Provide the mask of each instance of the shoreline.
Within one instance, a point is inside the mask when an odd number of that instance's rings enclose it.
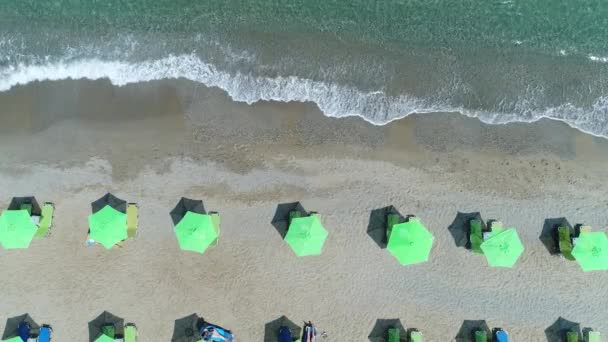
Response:
[[[0,250],[0,261],[10,270],[35,270],[35,282],[9,278],[3,288],[7,300],[0,304],[0,320],[27,312],[38,322],[51,323],[57,341],[86,336],[87,323],[105,309],[138,325],[141,341],[170,340],[174,320],[193,313],[234,331],[239,341],[263,341],[264,324],[285,315],[295,322],[311,320],[333,340],[365,341],[377,319],[400,318],[404,326],[421,329],[428,341],[443,341],[456,335],[464,319],[486,319],[491,327],[504,327],[514,340],[543,340],[544,330],[560,316],[604,332],[608,330],[601,313],[608,300],[600,295],[608,276],[605,272],[583,273],[576,264],[549,255],[538,239],[545,218],[565,216],[573,223],[585,223],[601,230],[607,223],[605,187],[608,141],[581,133],[562,123],[546,120],[530,124],[489,125],[455,114],[417,114],[384,126],[373,126],[358,118],[325,118],[313,104],[263,102],[250,105],[232,102],[224,92],[185,81],[166,81],[114,88],[106,81],[66,81],[35,84],[0,94],[0,171],[1,207],[6,207],[12,196],[34,194],[40,201],[55,201],[56,211],[52,235],[21,251]],[[447,229],[458,211],[480,211],[485,219],[501,219],[506,226],[516,226],[526,249],[514,270],[489,269],[482,257],[456,247]],[[403,268],[385,250],[381,250],[365,232],[371,210],[389,205],[421,218],[437,239],[429,263]],[[121,249],[105,250],[84,245],[89,204],[108,190],[140,207],[139,235]],[[219,245],[201,256],[178,250],[168,212],[182,196],[202,199],[207,210],[218,210],[222,216],[222,233]],[[278,203],[301,201],[308,210],[317,210],[330,234],[321,257],[295,258],[270,223]]]

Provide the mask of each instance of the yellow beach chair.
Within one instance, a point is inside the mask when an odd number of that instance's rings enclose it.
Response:
[[[126,210],[127,220],[127,236],[130,238],[135,236],[137,232],[138,222],[138,208],[137,204],[133,203],[129,203]]]

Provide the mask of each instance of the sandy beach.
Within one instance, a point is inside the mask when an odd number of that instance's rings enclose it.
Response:
[[[407,328],[418,328],[428,341],[453,341],[464,319],[486,319],[489,326],[506,328],[514,341],[546,341],[544,330],[560,316],[608,334],[606,272],[583,273],[577,264],[549,254],[539,239],[545,218],[566,217],[572,224],[584,223],[603,230],[608,222],[605,179],[608,174],[608,140],[583,134],[561,122],[547,120],[491,126],[455,113],[418,114],[381,126],[374,126],[358,118],[333,119],[323,116],[313,104],[261,102],[251,105],[233,102],[224,92],[179,79],[115,87],[106,81],[69,81],[34,83],[0,93],[0,207],[6,208],[12,196],[35,195],[39,201],[55,202],[55,221],[50,237],[35,240],[27,250],[0,250],[0,261],[6,276],[1,286],[0,321],[27,312],[38,322],[53,325],[55,341],[88,341],[87,323],[106,309],[139,327],[140,342],[170,341],[174,320],[195,313],[234,332],[238,341],[265,341],[264,325],[284,314],[296,323],[311,320],[328,336],[320,341],[365,341],[377,319],[399,318]],[[480,211],[484,219],[497,219],[517,229],[526,249],[514,269],[489,268],[484,257],[456,246],[447,228],[459,212]],[[393,205],[402,213],[417,215],[435,236],[435,245],[428,263],[404,267],[366,234],[372,209]],[[90,203],[109,191],[130,202],[140,204],[139,235],[113,250],[85,246]],[[222,220],[220,244],[203,255],[179,250],[169,212],[182,196],[202,199],[206,209],[220,212]],[[329,234],[322,256],[297,258],[271,224],[278,203],[300,201],[307,210],[318,211]]]

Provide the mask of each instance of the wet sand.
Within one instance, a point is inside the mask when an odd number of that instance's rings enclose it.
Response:
[[[603,230],[608,220],[605,180],[608,172],[608,141],[583,134],[562,123],[546,120],[535,123],[489,126],[454,113],[414,115],[379,128],[357,118],[336,119],[324,117],[312,104],[263,102],[252,105],[232,102],[223,92],[180,80],[116,87],[104,81],[72,81],[36,83],[0,94],[0,207],[6,207],[12,196],[32,194],[57,206],[51,236],[34,241],[28,250],[0,250],[0,261],[7,276],[1,285],[0,320],[27,312],[38,322],[53,325],[55,341],[88,341],[87,324],[105,309],[138,325],[141,341],[170,341],[174,320],[192,313],[233,330],[238,341],[264,341],[264,324],[286,314],[293,321],[313,320],[330,341],[365,341],[377,319],[399,318],[407,328],[419,328],[429,341],[451,341],[465,319],[486,319],[490,327],[505,327],[514,341],[545,341],[544,330],[560,316],[608,333],[604,307],[608,305],[604,287],[608,272],[583,273],[577,264],[549,254],[538,238],[545,218],[566,216],[571,223],[584,223]],[[526,250],[514,269],[489,269],[483,257],[456,246],[447,228],[459,212],[480,211],[484,219],[498,219],[508,226],[516,226]],[[404,268],[366,234],[371,210],[393,204],[402,214],[417,214],[436,237],[430,262]],[[111,251],[85,245],[90,203],[108,191],[140,206],[139,235]],[[296,258],[270,223],[278,203],[300,201],[307,210],[317,210],[330,234],[321,257]],[[221,212],[222,231],[219,246],[201,255],[178,250],[169,213],[181,196],[203,199],[206,209]]]

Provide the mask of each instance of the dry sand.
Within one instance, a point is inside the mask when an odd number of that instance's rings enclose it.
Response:
[[[378,128],[356,118],[334,119],[323,117],[313,105],[265,103],[250,106],[231,102],[222,92],[183,81],[159,82],[115,89],[106,82],[69,81],[28,85],[0,95],[0,207],[6,207],[12,196],[34,194],[40,200],[56,203],[54,227],[50,237],[34,241],[28,250],[0,250],[0,260],[5,276],[1,286],[0,320],[27,312],[40,323],[50,323],[54,329],[54,341],[88,341],[87,323],[105,309],[138,325],[141,341],[170,341],[174,320],[192,313],[233,330],[238,341],[264,341],[264,324],[285,314],[296,323],[311,319],[328,336],[321,341],[365,341],[377,318],[400,318],[404,325],[422,330],[428,341],[452,341],[464,319],[486,319],[491,327],[507,328],[514,341],[544,341],[544,329],[561,316],[608,334],[606,272],[583,273],[576,264],[548,254],[538,238],[545,218],[565,216],[573,223],[585,223],[602,230],[608,221],[606,186],[608,142],[581,134],[558,122],[488,126],[455,114],[434,114],[415,116]],[[457,247],[447,229],[458,211],[480,211],[485,219],[500,219],[508,226],[517,227],[526,249],[515,269],[489,269],[483,257]],[[371,210],[389,205],[421,218],[437,240],[428,263],[403,268],[365,233]],[[139,236],[112,250],[85,246],[90,203],[108,191],[140,206]],[[168,212],[182,196],[204,199],[205,208],[222,214],[222,233],[219,246],[202,255],[179,251]],[[330,234],[321,257],[296,258],[270,223],[278,203],[300,201],[306,209],[319,211]]]

